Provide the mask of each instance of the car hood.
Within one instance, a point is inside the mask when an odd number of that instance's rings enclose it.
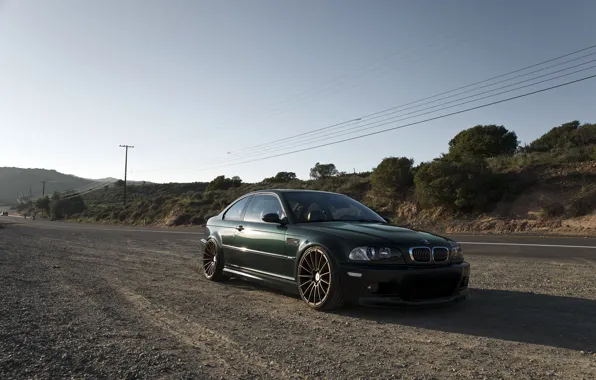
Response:
[[[383,224],[369,223],[341,222],[319,222],[301,225],[303,229],[335,235],[344,239],[351,240],[364,241],[369,240],[373,243],[380,243],[382,242],[394,244],[401,246],[407,245],[408,246],[425,245],[424,239],[432,245],[444,245],[448,244],[447,239],[427,232],[417,231],[405,228]]]

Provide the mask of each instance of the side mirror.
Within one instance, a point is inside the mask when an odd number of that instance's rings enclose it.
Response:
[[[284,222],[279,216],[277,213],[267,213],[269,214],[265,214],[262,218],[263,221],[267,223],[275,223],[284,224]]]

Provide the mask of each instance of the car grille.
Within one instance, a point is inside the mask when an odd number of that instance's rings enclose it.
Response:
[[[449,297],[456,291],[461,279],[460,274],[446,274],[442,275],[425,277],[427,276],[411,276],[402,283],[402,288],[400,292],[402,297],[411,300],[420,300],[438,298],[444,298]]]
[[[420,262],[430,262],[431,260],[431,249],[427,247],[419,247],[415,248],[411,248],[411,257],[413,261]]]
[[[435,247],[431,249],[430,247],[413,247],[409,249],[410,258],[413,262],[420,263],[440,263],[447,262],[449,258],[449,249],[446,247]]]
[[[435,262],[443,262],[448,260],[449,256],[449,251],[447,248],[443,247],[437,247],[433,248],[433,258]]]

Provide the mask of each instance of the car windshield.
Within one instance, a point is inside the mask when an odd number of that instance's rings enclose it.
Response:
[[[291,212],[298,223],[317,222],[340,221],[387,223],[384,219],[367,207],[351,198],[342,194],[310,192],[288,192],[283,194],[290,207]]]

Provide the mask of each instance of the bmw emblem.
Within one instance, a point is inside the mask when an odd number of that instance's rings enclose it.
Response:
[[[425,239],[424,240],[423,238],[422,243],[428,245],[430,244],[430,241]]]

